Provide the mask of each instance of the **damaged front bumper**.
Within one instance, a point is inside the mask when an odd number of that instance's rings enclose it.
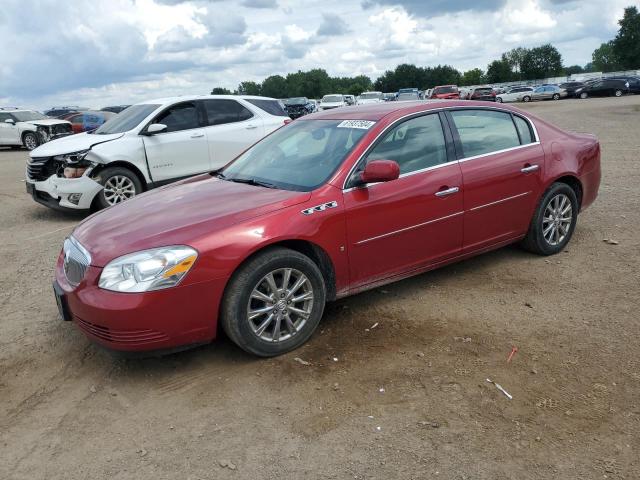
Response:
[[[104,188],[100,184],[86,175],[76,178],[61,178],[54,174],[42,181],[34,181],[27,176],[26,180],[27,192],[32,195],[33,199],[37,202],[54,209],[63,210],[89,210],[95,197]]]

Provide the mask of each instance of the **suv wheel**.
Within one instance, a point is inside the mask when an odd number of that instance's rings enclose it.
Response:
[[[579,96],[581,99],[585,99],[588,98],[588,94],[585,92],[581,92]]]
[[[522,102],[529,102],[531,101],[531,97],[529,96],[524,96],[522,100],[524,101]]]
[[[96,201],[99,208],[106,208],[117,204],[132,198],[143,191],[142,185],[137,175],[127,168],[119,167],[109,167],[100,172],[95,179],[105,188],[96,196]]]
[[[623,92],[619,89],[616,89],[614,93],[615,97],[621,97]]]
[[[496,97],[496,102],[501,103],[503,103],[503,101],[501,97]]]
[[[326,288],[322,274],[316,264],[306,256],[296,251],[284,248],[272,248],[259,254],[244,264],[235,272],[226,289],[221,308],[220,321],[222,327],[231,340],[244,350],[255,355],[266,357],[276,356],[294,350],[306,342],[314,332],[323,314],[326,296]]]
[[[23,135],[23,143],[25,147],[26,148],[30,151],[33,150],[39,146],[39,142],[38,137],[35,132],[28,132]]]
[[[556,93],[555,95],[554,93],[552,99],[554,100],[558,100],[560,99],[560,95]]]

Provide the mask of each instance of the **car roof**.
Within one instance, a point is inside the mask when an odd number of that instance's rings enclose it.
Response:
[[[459,107],[469,107],[473,106],[487,108],[487,102],[464,100],[418,100],[420,101],[394,102],[390,102],[362,105],[326,110],[308,115],[295,121],[304,120],[365,120],[378,121],[386,117],[397,113],[406,112],[407,114],[444,108]],[[490,107],[508,110],[512,110],[509,106],[501,104],[499,107]]]
[[[259,100],[271,100],[278,101],[277,99],[269,97],[246,95],[208,95],[189,95],[169,97],[158,98],[142,102],[138,102],[138,104],[159,104],[166,105],[184,101],[188,101],[208,99],[231,99],[235,100],[239,99],[250,100],[254,99]]]

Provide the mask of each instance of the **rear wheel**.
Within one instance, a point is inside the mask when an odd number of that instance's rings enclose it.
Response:
[[[496,102],[501,103],[503,103],[503,101],[501,97],[496,97]]]
[[[137,175],[127,168],[119,167],[111,167],[105,169],[98,174],[96,179],[103,187],[96,199],[99,208],[106,208],[117,204],[127,200],[142,192],[142,184]]]
[[[544,194],[534,214],[527,234],[522,244],[525,249],[540,255],[550,255],[558,253],[567,245],[570,240],[575,228],[579,208],[575,191],[568,185],[564,183],[554,183]]]
[[[580,99],[584,99],[588,98],[588,94],[585,92],[581,92],[579,96]]]
[[[621,90],[617,89],[616,89],[614,93],[615,97],[621,97],[623,92]]]
[[[222,304],[220,319],[222,327],[231,340],[244,350],[255,355],[266,357],[275,356],[294,350],[306,342],[315,330],[323,314],[326,296],[326,289],[322,274],[316,264],[306,256],[296,251],[284,248],[272,248],[259,254],[241,266],[233,276],[227,287]]]
[[[524,101],[522,102],[529,102],[531,101],[531,97],[529,96],[524,96],[522,100]]]
[[[553,95],[552,99],[554,100],[558,100],[560,99],[560,95],[556,93],[556,94]]]
[[[35,132],[28,132],[23,135],[23,143],[26,148],[30,151],[33,150],[39,146],[39,142],[38,137]]]

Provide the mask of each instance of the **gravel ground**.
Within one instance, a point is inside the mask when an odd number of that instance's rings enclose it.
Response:
[[[280,479],[284,478],[387,479],[550,479],[640,479],[640,342],[639,295],[640,213],[639,206],[640,96],[617,99],[568,100],[525,105],[530,110],[566,129],[595,133],[601,141],[603,178],[598,201],[580,216],[576,232],[566,252],[546,259],[510,247],[329,305],[318,331],[304,348],[280,358],[261,360],[246,355],[224,338],[198,349],[158,359],[120,360],[89,343],[72,325],[60,322],[51,291],[52,269],[63,239],[81,218],[54,212],[34,203],[24,192],[25,151],[0,150],[0,244],[0,479]],[[514,396],[511,401],[484,379],[490,377]],[[513,345],[519,348],[511,363],[505,362]]]

